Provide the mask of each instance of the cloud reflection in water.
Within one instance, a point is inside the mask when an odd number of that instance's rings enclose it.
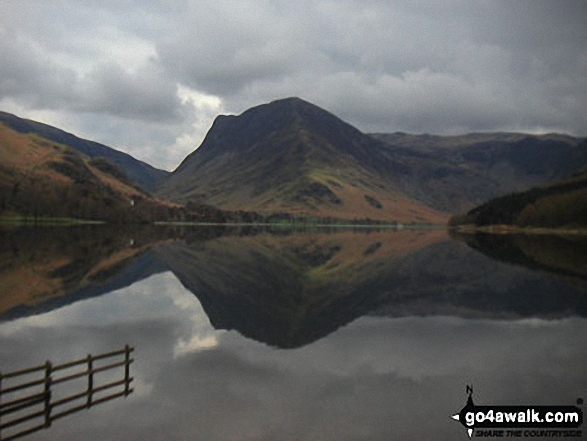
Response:
[[[568,404],[586,393],[587,363],[587,319],[571,318],[557,320],[527,319],[508,321],[484,319],[466,319],[442,316],[397,318],[363,317],[312,344],[292,350],[279,350],[243,337],[235,331],[215,331],[195,296],[184,288],[170,272],[159,274],[107,295],[82,301],[46,314],[0,324],[2,370],[31,365],[49,358],[66,359],[90,352],[99,352],[128,342],[136,346],[135,394],[127,399],[75,416],[39,435],[39,439],[117,439],[140,440],[197,439],[324,440],[453,438],[462,432],[447,416],[460,408],[464,400],[464,383],[473,383],[479,401],[498,403]]]

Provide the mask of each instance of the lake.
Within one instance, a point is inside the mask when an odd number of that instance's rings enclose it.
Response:
[[[0,228],[0,370],[3,374],[44,364],[48,360],[55,365],[121,349],[132,346],[132,393],[70,413],[22,440],[377,440],[468,439],[463,426],[449,417],[462,409],[467,399],[466,385],[472,385],[476,404],[517,405],[575,405],[578,398],[587,398],[587,240],[583,237],[504,235],[452,235],[440,230],[407,230],[318,228],[301,230],[273,227],[112,227]],[[30,421],[2,429],[1,440],[34,424]],[[10,417],[2,414],[0,424]]]

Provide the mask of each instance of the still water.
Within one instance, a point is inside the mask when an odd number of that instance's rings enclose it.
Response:
[[[575,405],[577,398],[587,398],[587,240],[578,237],[476,236],[451,237],[444,231],[311,230],[162,227],[119,230],[91,227],[0,230],[0,371],[4,373],[51,362],[62,363],[131,346],[135,348],[131,369],[133,393],[72,414],[23,439],[32,440],[450,440],[467,439],[463,426],[449,418],[466,404],[466,385],[473,385],[476,403],[506,405]],[[3,429],[0,440],[17,432],[17,427]]]

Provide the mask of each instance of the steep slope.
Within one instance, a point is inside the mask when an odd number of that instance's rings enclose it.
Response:
[[[0,112],[0,121],[19,133],[28,134],[37,134],[51,141],[68,146],[90,157],[105,157],[118,166],[137,184],[143,189],[148,192],[152,191],[157,184],[169,174],[169,172],[155,168],[148,164],[138,160],[127,154],[98,143],[78,138],[74,135],[51,126],[30,120],[20,118],[14,115],[4,112]]]
[[[405,162],[413,173],[404,176],[404,191],[436,208],[452,212],[465,211],[498,196],[527,189],[553,181],[566,178],[587,166],[587,148],[581,139],[559,134],[535,135],[516,133],[475,133],[457,136],[416,135],[401,133],[371,135],[387,144],[387,155]]]
[[[148,215],[165,208],[161,203],[153,200],[142,190],[132,182],[118,166],[103,158],[90,158],[65,145],[55,143],[37,134],[22,134],[0,122],[0,214],[18,214],[37,217],[44,216],[113,221],[135,221],[146,220]]]
[[[157,196],[180,202],[194,200],[232,210],[252,210],[262,212],[287,212],[293,214],[350,219],[373,219],[403,222],[443,222],[446,216],[414,200],[401,191],[394,173],[407,173],[405,165],[383,154],[384,145],[320,108],[297,98],[288,98],[250,109],[239,116],[221,116],[217,118],[201,146],[186,158],[158,190]]]

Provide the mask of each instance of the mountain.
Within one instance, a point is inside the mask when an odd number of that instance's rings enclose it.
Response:
[[[522,227],[567,228],[587,228],[587,169],[569,178],[553,183],[493,199],[463,214],[454,216],[449,222],[454,225],[472,224],[476,226],[507,225]]]
[[[518,133],[474,133],[456,136],[415,135],[398,132],[390,134],[372,134],[373,137],[388,144],[388,156],[404,162],[412,173],[405,174],[402,178],[405,192],[438,209],[454,213],[470,210],[475,206],[502,195],[525,190],[538,185],[567,178],[587,166],[587,147],[582,139],[558,134],[534,135]]]
[[[587,165],[587,150],[578,138],[558,134],[536,135],[513,133],[476,133],[459,136],[413,135],[401,133],[367,135],[328,112],[299,98],[287,98],[252,108],[237,116],[219,116],[201,145],[162,183],[157,192],[158,196],[180,202],[195,200],[225,209],[288,213],[324,217],[379,219],[398,222],[421,221],[437,222],[444,219],[443,213],[454,213],[467,210],[494,197],[568,177]]]
[[[14,212],[20,214],[34,216],[71,217],[90,219],[104,219],[110,217],[117,208],[129,206],[132,199],[146,197],[145,193],[140,189],[115,165],[102,158],[90,158],[69,147],[52,142],[38,135],[20,133],[0,122],[0,212]]]
[[[199,148],[188,156],[182,163],[163,183],[156,194],[160,197],[178,202],[199,201],[225,209],[270,212],[285,212],[297,215],[357,219],[373,219],[403,222],[445,222],[446,215],[415,200],[402,191],[394,174],[409,172],[401,162],[384,156],[385,144],[361,132],[323,109],[297,98],[288,98],[249,109],[239,116],[219,116]]]
[[[35,121],[20,118],[14,115],[4,112],[0,112],[0,121],[17,132],[24,134],[34,134],[39,135],[53,142],[65,145],[92,158],[97,157],[104,157],[120,167],[129,177],[145,191],[151,192],[159,182],[167,176],[169,172],[155,168],[148,164],[138,160],[129,155],[93,141],[81,139],[72,134],[66,132],[57,128]]]
[[[351,220],[370,219],[404,223],[415,222],[444,223],[451,213],[465,212],[496,197],[567,179],[587,167],[587,143],[582,139],[558,134],[534,135],[515,133],[475,133],[457,136],[413,135],[399,132],[367,135],[328,112],[299,98],[287,98],[252,108],[237,116],[218,116],[200,147],[187,157],[172,174],[152,167],[127,155],[100,144],[82,139],[56,128],[0,112],[0,124],[23,136],[68,147],[81,154],[81,161],[112,176],[138,192],[134,182],[147,191],[155,190],[159,197],[182,203],[190,202],[200,218],[210,219],[215,207],[229,211],[249,212],[245,219],[256,219],[271,213]],[[0,178],[5,206],[15,179],[9,177],[9,157]],[[214,219],[230,216],[216,209]],[[244,219],[240,213],[232,213],[232,218]],[[82,193],[92,194],[87,187]]]
[[[23,134],[0,122],[0,213],[5,216],[22,215],[37,218],[70,218],[116,222],[140,222],[156,220],[167,220],[186,215],[186,209],[153,199],[126,176],[119,166],[102,157],[89,157],[67,146],[53,142],[37,134]]]

